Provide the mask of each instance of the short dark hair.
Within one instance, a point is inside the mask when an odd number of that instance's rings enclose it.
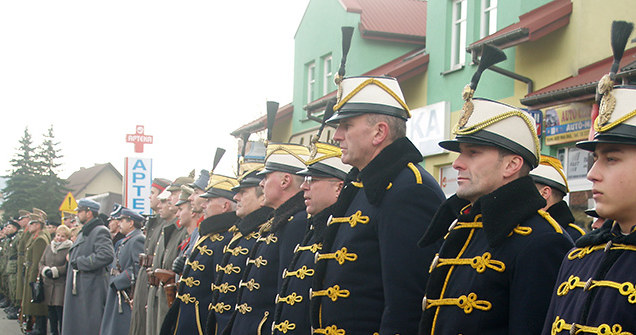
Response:
[[[507,149],[497,146],[494,147],[498,150],[500,159],[510,155],[516,155],[522,157],[523,161],[523,165],[519,172],[520,177],[528,176],[532,168],[531,164],[522,156]]]

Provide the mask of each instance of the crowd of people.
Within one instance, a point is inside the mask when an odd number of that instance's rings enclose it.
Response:
[[[482,70],[503,59],[501,51],[485,45],[475,79],[465,89],[463,114],[454,130],[455,138],[439,142],[440,147],[459,153],[452,166],[458,171],[458,192],[447,199],[434,178],[419,165],[423,156],[405,135],[409,110],[396,79],[387,77],[342,77],[338,99],[324,122],[337,125],[333,139],[339,146],[313,141],[310,146],[269,142],[264,162],[243,162],[238,179],[203,169],[196,180],[193,174],[172,181],[156,177],[151,186],[150,207],[158,214],[147,218],[117,205],[106,219],[99,218],[99,204],[86,198],[78,201],[77,218],[81,228],[74,239],[70,224],[47,230],[46,214],[39,210],[23,211],[3,229],[2,271],[5,299],[25,323],[30,334],[45,334],[47,314],[52,334],[129,334],[133,335],[212,334],[236,335],[266,334],[632,334],[636,329],[636,275],[631,266],[636,263],[636,123],[636,87],[617,86],[604,91],[591,139],[576,145],[595,154],[588,179],[592,181],[596,215],[604,218],[588,234],[577,225],[564,197],[570,190],[560,162],[552,157],[542,156],[534,120],[519,108],[486,99],[473,98]],[[29,284],[42,279],[46,288],[43,302],[33,302]]]

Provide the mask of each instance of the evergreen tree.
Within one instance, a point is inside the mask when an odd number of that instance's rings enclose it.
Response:
[[[58,209],[68,190],[65,186],[67,182],[57,175],[58,168],[62,165],[58,161],[63,157],[58,148],[60,143],[56,142],[53,131],[53,126],[51,125],[48,130],[43,136],[43,142],[37,149],[36,160],[39,164],[41,182],[40,186],[36,192],[37,195],[36,206],[45,211],[48,215],[49,220],[55,220],[59,222],[60,218]]]
[[[0,207],[4,212],[4,218],[5,220],[18,214],[18,210],[23,209],[30,210],[36,202],[36,190],[40,187],[41,179],[38,174],[41,168],[35,157],[35,150],[33,147],[32,138],[26,126],[23,136],[20,140],[15,157],[10,161],[12,168],[9,173],[5,188],[3,190],[4,201]]]

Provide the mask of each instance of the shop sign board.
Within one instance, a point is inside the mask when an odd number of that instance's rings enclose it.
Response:
[[[544,118],[545,126],[545,141],[546,145],[552,145],[573,142],[587,139],[591,123],[590,117],[591,107],[591,103],[579,103],[577,102],[553,107],[546,109]]]
[[[124,206],[132,210],[141,214],[151,214],[150,201],[149,201],[152,179],[152,159],[148,158],[135,158],[125,157],[125,165]]]
[[[449,138],[449,112],[450,104],[446,101],[442,101],[434,104],[418,108],[410,111],[412,116],[407,123],[407,136],[420,151],[423,156],[428,156],[442,153],[445,151],[437,144],[441,141]]]

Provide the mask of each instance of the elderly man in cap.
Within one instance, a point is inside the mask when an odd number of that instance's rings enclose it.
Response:
[[[77,216],[83,226],[75,241],[69,251],[69,265],[66,282],[62,328],[62,334],[66,335],[81,334],[99,334],[100,327],[108,288],[107,275],[107,268],[114,258],[114,251],[109,231],[103,222],[97,218],[100,207],[99,203],[89,199],[83,198],[78,201]]]
[[[430,276],[421,306],[423,312],[419,334],[538,334],[544,319],[561,258],[572,245],[571,239],[555,221],[542,209],[546,204],[528,174],[539,162],[540,143],[536,134],[535,122],[529,114],[514,107],[490,100],[472,98],[479,76],[473,76],[473,82],[464,90],[464,113],[454,131],[457,138],[440,142],[440,147],[460,153],[452,165],[458,172],[458,192],[444,202],[438,210],[421,242],[427,246],[443,237],[443,244],[430,266]],[[506,58],[502,51],[485,45],[477,74],[485,69],[491,59],[502,60]]]
[[[215,279],[215,272],[222,260],[224,249],[230,241],[233,233],[230,229],[238,219],[235,213],[236,206],[233,199],[234,193],[231,189],[238,184],[237,179],[217,174],[211,174],[205,193],[200,196],[208,200],[203,205],[203,212],[206,217],[201,223],[199,228],[200,236],[187,260],[180,280],[175,302],[164,322],[161,334],[203,334],[205,328],[208,311],[212,296],[210,289]]]
[[[268,143],[265,164],[265,169],[258,173],[264,175],[264,179],[260,182],[264,192],[264,205],[274,209],[273,216],[259,231],[260,236],[252,247],[242,279],[238,286],[238,298],[232,319],[224,333],[233,335],[262,333],[271,331],[276,296],[282,280],[281,275],[293,257],[294,247],[301,242],[307,223],[303,194],[300,188],[302,177],[295,174],[305,168],[305,162],[309,157],[309,150],[304,146],[292,144]]]
[[[17,274],[16,295],[15,300],[17,304],[16,313],[15,315],[9,315],[9,319],[18,319],[18,311],[21,305],[24,290],[29,288],[24,286],[25,262],[26,245],[31,237],[31,234],[27,228],[30,221],[30,215],[31,213],[25,210],[19,210],[19,216],[17,221],[21,228],[18,234],[17,241],[17,249],[18,253],[17,260]]]
[[[139,255],[140,263],[140,268],[135,285],[135,294],[131,320],[129,335],[146,335],[146,307],[148,296],[149,283],[148,280],[147,268],[152,265],[152,258],[163,227],[170,222],[163,219],[157,214],[161,202],[157,197],[172,183],[168,180],[163,178],[154,178],[151,187],[151,193],[149,197],[151,210],[156,214],[150,216],[146,221],[144,229],[144,233],[146,237],[144,244],[144,249],[143,253]]]
[[[547,211],[553,219],[555,219],[574,241],[586,234],[584,230],[574,223],[574,217],[568,205],[563,199],[568,192],[569,194],[569,188],[561,162],[556,158],[542,155],[538,166],[530,172],[530,176],[533,180],[542,197],[546,200],[546,205],[542,210]]]
[[[342,97],[334,107],[335,115],[326,122],[338,125],[332,140],[338,141],[342,151],[342,162],[354,166],[340,196],[335,213],[326,230],[323,247],[316,255],[316,274],[311,295],[312,311],[312,325],[316,334],[329,334],[333,331],[351,333],[414,334],[417,328],[418,310],[428,276],[426,266],[434,256],[434,246],[419,250],[417,240],[424,232],[444,196],[437,182],[418,163],[423,160],[421,154],[406,136],[406,122],[410,114],[397,80],[389,77],[349,77],[341,82]]]
[[[194,182],[194,170],[186,177],[178,177],[164,192],[168,192],[168,196],[167,201],[162,201],[159,212],[162,219],[171,222],[162,228],[162,233],[157,243],[153,258],[152,269],[155,284],[160,286],[152,286],[149,290],[147,307],[146,335],[158,335],[162,324],[176,294],[175,275],[172,271],[172,264],[179,254],[181,245],[188,237],[188,233],[186,227],[182,227],[176,215],[178,209],[176,205],[179,199],[182,185],[187,185]],[[161,199],[165,198],[165,193],[160,194]]]
[[[109,214],[108,221],[108,226],[112,241],[114,245],[125,236],[120,230],[119,219],[123,206],[119,204],[115,203],[113,207],[113,211]]]
[[[310,311],[310,293],[315,271],[315,252],[322,250],[323,235],[328,223],[329,219],[334,213],[334,205],[343,187],[346,176],[352,167],[343,163],[340,158],[342,152],[338,147],[324,143],[315,143],[312,157],[307,163],[307,168],[296,173],[305,178],[301,186],[307,213],[309,218],[304,237],[299,241],[294,250],[294,256],[283,272],[278,294],[275,299],[276,305],[273,316],[272,334],[311,334]]]
[[[563,260],[542,334],[632,334],[636,332],[636,271],[636,192],[636,116],[636,86],[613,86],[612,73],[601,78],[598,91],[602,93],[599,115],[593,123],[594,136],[592,140],[577,143],[577,147],[593,152],[594,162],[586,178],[593,183],[592,192],[596,211],[602,218],[607,218],[602,227],[591,232],[577,240],[575,246]],[[627,31],[626,41],[633,24],[624,22],[613,22],[613,38],[618,30]]]
[[[220,265],[215,268],[215,281],[212,286],[212,300],[210,304],[205,333],[211,335],[220,334],[230,321],[237,296],[237,289],[245,269],[245,264],[251,249],[259,236],[258,231],[270,217],[273,208],[263,207],[264,193],[259,184],[264,176],[256,174],[264,168],[261,162],[245,172],[238,180],[240,184],[231,189],[236,193],[233,198],[236,202],[236,215],[240,218],[236,224],[236,229],[228,245],[224,248]]]
[[[138,255],[143,251],[145,236],[140,232],[143,225],[144,219],[141,215],[127,208],[121,207],[117,216],[117,220],[120,227],[120,232],[125,236],[115,244],[115,258],[111,267],[109,281],[109,286],[103,318],[102,319],[100,333],[102,335],[112,335],[127,334],[129,330],[131,318],[131,307],[133,296],[133,289],[136,279],[136,275],[140,268]]]

